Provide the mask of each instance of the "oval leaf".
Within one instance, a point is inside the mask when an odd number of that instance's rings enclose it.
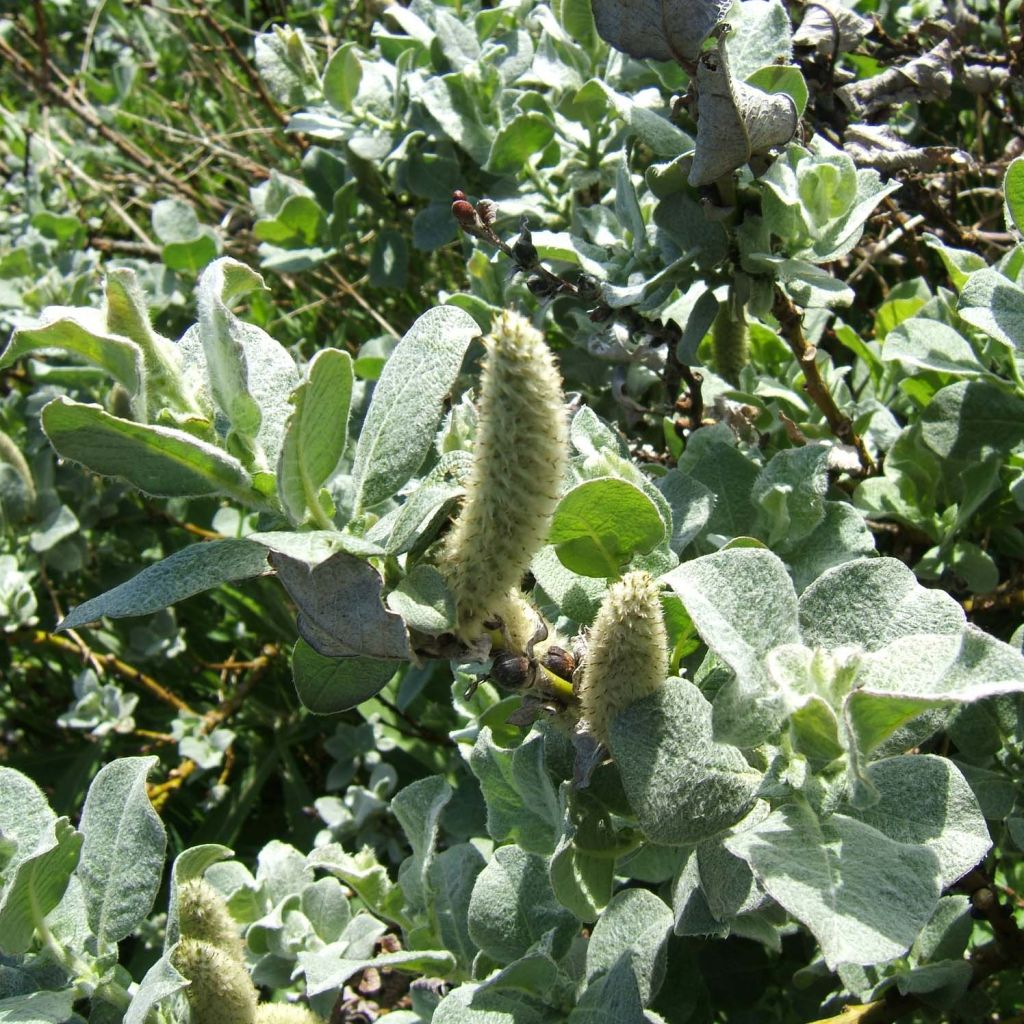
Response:
[[[333,714],[354,707],[376,695],[396,672],[396,663],[365,657],[330,658],[319,654],[302,639],[296,643],[292,662],[293,680],[300,700],[309,711],[318,714]]]
[[[614,477],[601,477],[577,485],[562,498],[556,509],[548,540],[555,548],[559,559],[566,568],[581,575],[595,577],[616,577],[634,554],[646,554],[665,538],[665,524],[654,503],[640,489],[625,481]]]

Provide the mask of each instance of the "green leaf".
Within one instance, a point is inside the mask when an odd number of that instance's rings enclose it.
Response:
[[[679,470],[704,487],[714,496],[714,505],[705,531],[728,539],[751,535],[754,531],[757,512],[750,499],[751,491],[760,469],[733,445],[713,440],[708,444],[691,442],[679,465]],[[704,431],[698,431],[693,440],[697,440]],[[696,449],[691,456],[689,447]]]
[[[338,48],[331,57],[323,73],[322,86],[325,100],[340,111],[350,111],[362,78],[362,65],[359,58],[359,46],[354,42],[347,42]]]
[[[186,598],[226,583],[250,578],[269,572],[266,548],[247,539],[228,539],[191,545],[146,568],[126,582],[77,606],[59,623],[57,630],[76,629],[104,617],[117,618],[150,614]]]
[[[500,175],[521,172],[523,166],[550,143],[554,136],[554,126],[551,120],[540,112],[532,111],[519,114],[500,129],[493,141],[484,169],[491,173]]]
[[[878,795],[879,801],[864,809],[846,808],[844,812],[875,828],[896,842],[926,846],[934,851],[938,859],[940,883],[943,888],[950,886],[981,861],[992,845],[986,823],[971,788],[955,765],[945,757],[915,754],[884,759],[867,766],[866,776]]]
[[[203,234],[198,237],[188,241],[169,243],[163,246],[161,253],[162,260],[169,269],[180,273],[197,274],[218,257],[218,250],[215,238],[207,234]]]
[[[456,622],[454,599],[440,572],[431,565],[417,565],[387,596],[387,606],[401,616],[408,628],[432,635],[439,635],[453,630]]]
[[[535,556],[530,569],[544,593],[557,607],[561,614],[582,625],[589,625],[596,615],[608,587],[607,582],[601,578],[580,575],[569,570],[562,564],[554,547],[547,545]]]
[[[482,166],[488,161],[492,142],[487,120],[483,118],[467,86],[463,73],[454,73],[437,77],[427,77],[422,87],[420,101],[452,141],[461,147],[477,165]]]
[[[905,953],[936,908],[940,891],[937,855],[927,847],[896,842],[867,824],[839,813],[820,822],[806,805],[788,804],[748,831],[730,837],[724,844],[731,852],[748,862],[759,882],[774,899],[811,930],[820,945],[827,965],[834,970],[839,963],[870,964],[892,959]]]
[[[277,468],[278,490],[283,506],[294,523],[300,524],[310,511],[320,525],[329,528],[330,524],[320,506],[319,490],[333,473],[346,446],[354,375],[351,356],[346,352],[331,348],[320,350],[306,368],[305,377],[288,398],[294,409],[287,423]]]
[[[696,538],[707,525],[715,507],[715,498],[708,488],[687,474],[675,469],[670,471],[656,481],[657,486],[668,502],[672,513],[672,535],[669,541],[670,549],[679,555]]]
[[[112,762],[101,769],[89,788],[80,824],[84,839],[78,875],[83,885],[89,921],[102,948],[126,938],[150,912],[162,878],[167,839],[165,830],[146,793],[146,777],[157,761],[157,757],[125,757]]]
[[[617,577],[633,555],[648,553],[665,538],[665,525],[654,502],[635,485],[614,477],[602,477],[580,483],[561,498],[554,514],[548,540],[553,545],[562,564],[575,573],[595,577]]]
[[[552,853],[561,830],[562,813],[557,794],[545,762],[546,736],[535,728],[516,748],[508,749],[497,745],[490,727],[482,726],[469,758],[469,766],[479,782],[487,808],[487,832],[497,842],[513,841],[525,850],[546,854]]]
[[[66,817],[53,821],[52,838],[44,835],[26,857],[19,858],[16,869],[7,871],[7,881],[0,904],[0,950],[9,955],[24,954],[30,947],[36,928],[42,925],[46,916],[60,903],[79,859],[83,836],[70,825]]]
[[[73,318],[69,316],[52,321],[37,328],[16,330],[0,357],[0,368],[12,365],[15,361],[31,352],[48,349],[60,349],[74,354],[88,362],[105,370],[133,396],[139,393],[143,385],[142,352],[133,341],[108,333],[101,317],[90,310],[75,310]]]
[[[851,505],[837,501],[825,501],[825,517],[812,532],[798,544],[781,546],[797,591],[801,592],[827,570],[843,563],[873,555],[875,550],[874,538],[861,513]]]
[[[391,496],[419,469],[431,446],[445,400],[453,385],[469,342],[481,332],[470,314],[454,307],[440,306],[429,310],[418,318],[391,355],[377,383],[359,438],[353,468],[356,510],[368,508]]]
[[[1005,455],[1024,440],[1024,399],[984,381],[965,381],[947,386],[937,393],[922,415],[922,438],[933,451],[954,464],[954,470],[968,466],[984,459],[994,452]]]
[[[1007,210],[1014,225],[1018,231],[1024,232],[1024,158],[1019,157],[1009,162],[1004,179],[1004,194]]]
[[[74,247],[82,246],[87,236],[86,227],[78,217],[68,214],[57,214],[45,210],[34,214],[31,218],[31,224],[45,236],[63,244],[67,244]]]
[[[745,78],[747,83],[769,94],[784,93],[790,96],[796,105],[797,115],[802,117],[807,105],[809,94],[808,88],[803,75],[797,67],[772,64],[758,69]]]
[[[42,425],[52,445],[62,457],[81,464],[101,475],[123,478],[145,493],[167,497],[227,494],[252,504],[264,503],[251,488],[251,480],[239,461],[215,446],[178,429],[145,425],[111,416],[98,406],[81,404],[61,396],[43,408]]]
[[[647,838],[654,843],[674,845],[696,842],[709,838],[739,821],[753,804],[762,776],[750,766],[736,747],[714,741],[711,706],[693,683],[671,678],[659,691],[629,706],[612,720],[610,743],[626,795]]]
[[[513,844],[496,849],[491,860],[477,877],[469,907],[469,932],[477,946],[499,964],[508,964],[524,954],[549,931],[553,930],[556,955],[564,955],[579,926],[575,917],[556,903],[549,880],[546,860]]]
[[[387,610],[381,602],[382,582],[377,570],[365,561],[343,551],[338,551],[316,565],[274,549],[269,558],[282,583],[299,608],[298,627],[300,635],[325,658],[349,657],[355,655],[377,659],[407,659],[410,655],[407,632],[400,616]]]
[[[583,922],[597,921],[611,899],[616,871],[616,856],[620,851],[620,844],[608,812],[587,790],[574,789],[564,784],[561,793],[565,806],[561,833],[550,863],[549,873],[554,893],[559,903],[574,913]]]
[[[295,645],[292,661],[293,679],[299,698],[308,710],[317,714],[333,714],[357,706],[379,693],[396,671],[396,663],[367,657],[352,657],[330,658],[319,654],[301,638]]]
[[[408,247],[404,236],[398,231],[386,229],[379,232],[375,238],[369,261],[369,279],[372,287],[400,289],[404,287],[408,276],[409,266],[409,258]]]

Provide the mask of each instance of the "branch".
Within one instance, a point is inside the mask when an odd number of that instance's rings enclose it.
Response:
[[[862,439],[853,429],[852,420],[839,410],[831,393],[822,378],[816,362],[817,348],[806,340],[802,328],[802,315],[784,292],[776,287],[773,312],[779,322],[781,334],[788,344],[804,374],[805,380],[804,388],[827,421],[834,436],[843,443],[855,447],[865,475],[876,473],[876,466]]]

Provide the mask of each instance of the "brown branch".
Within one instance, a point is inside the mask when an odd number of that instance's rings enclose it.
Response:
[[[146,690],[158,699],[180,710],[191,712],[189,705],[150,676],[112,654],[104,654],[89,650],[88,655],[89,660]],[[15,637],[26,632],[30,642],[36,645],[53,647],[63,652],[83,657],[83,650],[72,641],[56,634],[42,630],[34,629],[29,631],[16,631],[9,636]]]
[[[802,328],[802,314],[780,288],[776,288],[773,312],[780,324],[780,330],[804,374],[805,381],[804,388],[816,406],[824,416],[834,436],[844,444],[851,445],[856,449],[865,475],[876,473],[876,466],[861,437],[854,431],[852,421],[840,411],[821,376],[816,362],[817,348],[806,340]]]
[[[16,51],[4,37],[0,36],[0,53],[14,69],[27,78],[35,78],[40,81],[43,93],[53,101],[69,110],[100,136],[120,151],[124,156],[169,187],[172,192],[184,194],[195,203],[219,215],[223,213],[223,203],[205,195],[186,182],[181,181],[168,172],[161,163],[156,161],[120,133],[109,127],[86,100],[77,98],[75,86],[53,63],[43,56],[47,77],[42,77],[29,61]],[[58,78],[65,88],[60,90],[49,78],[51,74]]]

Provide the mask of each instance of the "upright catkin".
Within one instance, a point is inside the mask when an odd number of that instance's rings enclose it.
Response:
[[[243,942],[221,894],[204,878],[194,878],[182,883],[177,889],[177,902],[179,926],[182,937],[205,941],[217,947],[240,963],[244,962]]]
[[[190,1005],[192,1024],[254,1024],[256,1015],[257,993],[245,966],[211,943],[198,939],[184,938],[177,946],[171,959],[175,968],[191,982],[185,993]]]
[[[473,463],[461,512],[448,538],[440,564],[455,598],[460,638],[470,643],[482,634],[484,622],[505,610],[535,554],[544,543],[559,496],[567,459],[568,431],[560,374],[541,333],[520,315],[507,310],[498,316],[490,336],[485,339],[486,352],[480,388],[479,419],[473,453]]]
[[[712,344],[714,367],[717,373],[733,385],[738,382],[740,372],[749,361],[749,330],[742,309],[737,316],[731,312],[729,302],[722,302],[712,326]]]
[[[306,1007],[298,1004],[276,1003],[263,1003],[258,1006],[256,1013],[256,1024],[322,1024],[322,1019]]]
[[[668,659],[667,638],[659,596],[660,586],[645,570],[626,574],[609,588],[591,630],[578,694],[582,718],[599,741],[608,746],[611,721],[622,710],[660,688],[666,677]]]

